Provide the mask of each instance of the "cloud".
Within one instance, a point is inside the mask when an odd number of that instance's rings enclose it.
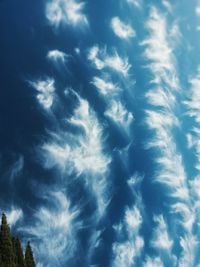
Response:
[[[198,247],[198,243],[199,243],[196,238],[196,236],[190,234],[190,235],[184,237],[186,238],[180,238],[180,244],[182,248],[182,252],[181,257],[180,257],[178,266],[180,267],[191,266],[196,266],[195,263],[195,258],[197,251]]]
[[[140,251],[144,244],[143,241],[143,239],[138,237],[135,241],[134,243],[127,241],[123,243],[114,243],[113,246],[113,253],[115,254],[115,258],[112,266],[115,267],[121,266],[122,267],[129,267],[133,266],[135,257]]]
[[[154,230],[153,233],[153,237],[151,241],[151,246],[157,250],[161,250],[166,251],[171,257],[171,251],[173,244],[173,240],[170,239],[168,232],[167,225],[162,215],[158,216],[156,216],[155,215],[154,220],[157,224],[157,226]]]
[[[86,183],[92,194],[96,197],[99,214],[105,211],[105,208],[108,203],[107,194],[106,192],[108,184],[106,176],[109,169],[109,165],[111,161],[110,157],[104,152],[104,144],[103,129],[99,123],[94,112],[90,107],[88,102],[77,95],[76,94],[78,102],[77,106],[72,116],[67,121],[68,124],[76,130],[76,134],[74,135],[67,131],[61,130],[50,134],[50,140],[42,145],[40,152],[42,156],[44,168],[50,168],[57,167],[62,174],[74,174],[77,176],[83,175]]]
[[[127,0],[127,3],[134,6],[138,8],[141,8],[142,4],[142,0]]]
[[[163,108],[164,107],[169,110],[173,108],[175,104],[176,99],[174,95],[168,88],[164,88],[166,89],[164,90],[160,87],[158,87],[153,90],[147,92],[145,96],[146,96],[148,103],[152,105],[153,106],[159,107]]]
[[[156,8],[152,8],[150,12],[150,17],[146,24],[150,36],[141,44],[146,46],[145,53],[145,58],[149,61],[148,66],[154,77],[150,84],[151,90],[146,94],[146,98],[151,107],[146,112],[146,123],[153,132],[153,136],[148,142],[146,148],[153,148],[157,151],[155,161],[157,166],[153,180],[161,184],[165,189],[165,194],[170,198],[169,211],[171,215],[168,219],[180,227],[183,232],[180,243],[183,255],[179,261],[178,266],[192,266],[194,263],[195,248],[193,242],[188,243],[187,242],[188,238],[194,239],[193,230],[196,219],[196,212],[192,204],[192,199],[187,177],[182,156],[177,147],[176,139],[173,133],[176,128],[181,127],[177,117],[176,110],[178,105],[177,98],[177,90],[179,87],[179,81],[176,68],[176,64],[173,49],[173,42],[169,39],[174,37],[174,33],[169,37],[168,25],[165,18]],[[167,226],[162,218],[157,218],[158,224],[157,228],[154,232],[151,244],[156,249],[162,249],[166,252],[171,250],[172,245],[172,241],[169,237],[167,231]],[[163,266],[162,262],[158,262],[163,258],[151,259],[149,257],[144,266]],[[196,103],[190,101],[185,103],[187,105],[196,105]],[[192,117],[195,115],[191,109],[188,114]],[[169,261],[174,262],[175,258],[174,255]],[[188,249],[184,248],[186,243],[188,244]],[[190,251],[191,257],[186,251]],[[177,28],[175,28],[174,32],[177,32]],[[197,83],[196,79],[193,84]]]
[[[197,124],[200,123],[200,109],[199,104],[200,98],[200,94],[199,90],[200,86],[200,66],[197,73],[198,74],[194,76],[196,77],[192,77],[189,82],[191,86],[190,91],[190,92],[188,95],[188,100],[184,101],[184,103],[188,109],[186,114],[190,117],[194,119]]]
[[[46,206],[42,206],[37,210],[33,216],[33,220],[30,226],[25,227],[25,232],[27,232],[30,236],[33,241],[32,243],[36,257],[37,255],[45,266],[54,267],[60,266],[73,256],[77,245],[76,240],[76,234],[78,229],[80,229],[81,225],[77,218],[78,218],[79,211],[76,207],[72,207],[70,201],[62,191],[53,191],[43,196],[44,202],[48,202]]]
[[[47,58],[52,61],[56,63],[58,63],[60,61],[61,63],[65,63],[67,59],[69,56],[65,53],[59,50],[50,50],[47,54]]]
[[[52,106],[54,101],[55,93],[55,82],[53,78],[47,77],[43,80],[29,81],[29,83],[32,87],[38,91],[37,98],[38,102],[42,105],[44,109],[48,110],[51,109]]]
[[[131,209],[127,208],[125,212],[125,221],[129,235],[130,236],[134,235],[138,233],[143,221],[141,213],[138,207],[136,206],[135,206]]]
[[[154,79],[150,82],[154,84],[159,84],[163,82],[166,86],[170,86],[172,90],[173,89],[179,89],[179,83],[178,78],[176,73],[175,60],[173,53],[172,47],[170,45],[169,32],[167,29],[167,23],[165,17],[160,13],[159,13],[157,9],[153,7],[150,14],[150,19],[147,21],[146,26],[149,32],[149,37],[144,40],[141,45],[146,47],[144,55],[149,62],[148,64],[149,68],[153,71]]]
[[[21,174],[24,167],[24,157],[21,155],[19,155],[19,157],[13,164],[10,168],[9,172],[9,176],[11,179],[12,180],[16,177],[17,177]]]
[[[200,6],[197,6],[195,11],[198,17],[199,15],[200,17]]]
[[[101,78],[96,76],[94,78],[93,76],[92,84],[98,89],[100,94],[105,95],[113,93],[114,94],[116,93],[120,90],[117,84],[112,83],[107,77],[105,77]]]
[[[113,19],[112,17],[111,23],[111,27],[116,36],[120,37],[119,38],[127,40],[128,39],[132,37],[135,37],[136,34],[134,29],[129,25],[124,23],[124,22],[121,21],[119,17],[114,17]]]
[[[23,211],[19,208],[12,207],[10,211],[9,209],[6,213],[8,223],[11,227],[15,225],[17,222],[23,218]]]
[[[62,23],[80,27],[87,25],[88,25],[88,21],[86,16],[83,12],[84,6],[86,5],[82,2],[79,2],[75,0],[66,0],[68,1],[62,0],[49,0],[46,6],[46,16],[50,23],[56,27],[57,27]]]
[[[199,108],[200,95],[199,91],[200,85],[200,68],[199,68],[196,75],[190,79],[189,84],[190,82],[190,90],[187,96],[187,100],[184,101],[185,106],[187,110],[186,111],[185,115],[190,119],[193,125],[193,126],[187,135],[188,141],[188,148],[190,149],[194,149],[196,158],[196,161],[195,168],[200,171],[200,129],[199,125],[200,121],[200,106]]]
[[[153,258],[147,257],[143,265],[143,267],[164,267],[164,266],[160,258],[158,257]]]
[[[171,13],[172,13],[173,9],[172,5],[169,0],[162,0],[162,3],[165,8]]]
[[[134,120],[132,113],[128,111],[127,110],[122,104],[120,101],[118,101],[112,100],[109,104],[110,108],[106,110],[104,114],[110,119],[117,125],[122,129],[123,129],[126,131],[128,131],[131,124]]]
[[[103,68],[108,68],[120,74],[125,77],[127,77],[131,66],[128,61],[128,58],[126,57],[123,58],[119,56],[119,55],[116,50],[114,53],[110,54],[107,53],[106,49],[101,49],[97,46],[93,46],[93,47],[89,49],[88,56],[88,60],[90,60],[95,67],[100,70],[105,69]]]
[[[142,213],[143,209],[143,205],[141,200],[141,196],[139,194],[137,190],[133,192],[136,198],[135,205],[131,208],[127,207],[125,211],[123,222],[113,227],[116,232],[116,241],[112,244],[113,258],[112,266],[115,267],[121,266],[122,267],[131,267],[135,265],[136,259],[140,257],[141,254],[144,247],[144,241],[143,237],[139,233],[143,222]],[[129,179],[129,184],[132,188],[132,184],[133,185]]]

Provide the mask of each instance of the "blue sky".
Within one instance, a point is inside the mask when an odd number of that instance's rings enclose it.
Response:
[[[1,0],[0,5],[0,51],[1,55],[0,122],[0,209],[6,212],[13,232],[20,236],[25,244],[27,240],[31,240],[38,267],[108,267],[200,267],[199,225],[200,189],[200,62],[199,58],[200,44],[200,4],[199,0],[189,1],[177,1],[113,0],[103,1],[53,0],[33,1]]]

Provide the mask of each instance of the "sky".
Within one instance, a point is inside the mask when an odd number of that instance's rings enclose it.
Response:
[[[200,267],[200,106],[200,0],[37,0],[0,0],[0,7],[0,212],[6,212],[12,232],[21,238],[24,246],[30,239],[38,267]]]

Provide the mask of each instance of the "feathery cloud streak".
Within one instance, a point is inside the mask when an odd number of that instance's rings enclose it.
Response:
[[[120,37],[119,38],[127,40],[128,39],[135,36],[136,34],[134,30],[129,24],[125,24],[125,23],[121,21],[119,17],[114,17],[113,19],[112,17],[111,23],[111,27],[116,36]]]
[[[88,21],[86,16],[83,11],[85,4],[81,2],[74,0],[49,0],[46,6],[46,16],[49,21],[53,26],[57,27],[62,23],[80,27],[84,26],[88,24]]]

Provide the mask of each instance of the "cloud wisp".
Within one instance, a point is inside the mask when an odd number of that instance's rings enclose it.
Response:
[[[188,251],[183,244],[187,243],[188,235],[191,239],[196,239],[193,235],[193,229],[196,215],[192,205],[187,175],[185,170],[182,156],[177,147],[175,137],[173,131],[179,128],[180,123],[176,114],[175,104],[177,108],[177,92],[180,87],[176,68],[176,64],[171,37],[168,30],[168,25],[165,17],[154,7],[151,8],[149,19],[146,24],[149,34],[146,40],[141,43],[145,46],[145,51],[144,55],[148,62],[148,66],[154,78],[150,82],[151,89],[146,94],[147,102],[152,106],[146,112],[146,123],[153,133],[153,138],[147,142],[147,147],[155,150],[157,154],[155,161],[157,165],[157,170],[155,173],[154,181],[162,185],[166,193],[166,197],[170,198],[169,212],[170,216],[170,220],[175,221],[184,232],[180,240],[180,245],[182,248],[182,253],[178,261],[178,266],[185,266],[194,265],[195,250],[192,242],[190,248],[191,256],[186,252]],[[163,249],[168,252],[172,249],[172,244],[165,230],[165,236],[163,236],[164,244],[159,243],[160,249],[163,245]],[[164,222],[160,217],[158,231],[161,226],[164,227]],[[146,266],[154,266],[155,259],[149,264],[147,260]],[[152,241],[153,248],[157,247],[156,246],[157,241]],[[168,259],[173,265],[174,258]],[[157,234],[154,231],[154,237]],[[157,263],[158,266],[163,264]]]
[[[37,97],[38,102],[39,102],[44,109],[49,110],[50,110],[53,105],[55,96],[55,82],[53,78],[47,77],[45,79],[41,79],[33,81],[29,81],[29,84],[38,92]]]
[[[121,21],[119,17],[113,17],[111,20],[111,27],[116,36],[120,38],[121,39],[128,40],[128,39],[136,36],[135,30],[128,24],[125,24],[125,23]]]
[[[106,48],[102,49],[97,45],[89,49],[88,55],[88,59],[96,68],[97,69],[101,70],[107,68],[108,68],[113,71],[118,73],[124,77],[127,77],[129,73],[130,67],[131,69],[131,65],[129,62],[127,57],[120,57],[117,51],[114,51],[114,53],[110,54],[107,53],[107,49]]]
[[[81,223],[78,219],[79,211],[77,207],[72,207],[70,201],[62,191],[50,191],[46,196],[42,196],[47,205],[42,206],[35,212],[34,216],[34,220],[25,230],[35,242],[32,244],[38,244],[34,246],[34,250],[36,254],[40,259],[45,266],[52,267],[61,267],[65,263],[73,256],[75,251],[77,247],[76,238],[77,231],[81,228]]]
[[[69,175],[73,173],[77,176],[83,176],[84,180],[90,191],[94,196],[97,202],[97,208],[100,217],[102,215],[108,202],[107,187],[107,173],[109,170],[109,165],[111,161],[110,157],[104,153],[104,144],[103,129],[99,123],[94,112],[90,107],[88,102],[76,94],[78,103],[73,115],[65,121],[78,132],[74,135],[68,131],[60,130],[56,133],[50,133],[50,141],[43,144],[41,150],[44,167],[49,168],[57,167],[63,175]]]
[[[83,2],[79,2],[75,0],[67,0],[69,1],[61,0],[49,0],[46,6],[46,16],[49,21],[53,26],[57,27],[61,24],[65,24],[77,27],[82,27],[88,25],[88,22],[87,17],[84,13],[84,8],[85,4]]]
[[[144,208],[143,206],[141,197],[135,188],[136,183],[141,183],[142,179],[138,180],[138,175],[128,180],[128,184],[134,195],[136,199],[136,204],[131,207],[126,208],[123,221],[119,224],[114,226],[116,233],[116,240],[113,244],[112,248],[113,254],[113,259],[112,266],[115,267],[121,266],[124,267],[130,267],[135,266],[136,259],[140,258],[142,251],[144,247],[144,240],[140,233],[140,231],[143,221],[142,213]]]

